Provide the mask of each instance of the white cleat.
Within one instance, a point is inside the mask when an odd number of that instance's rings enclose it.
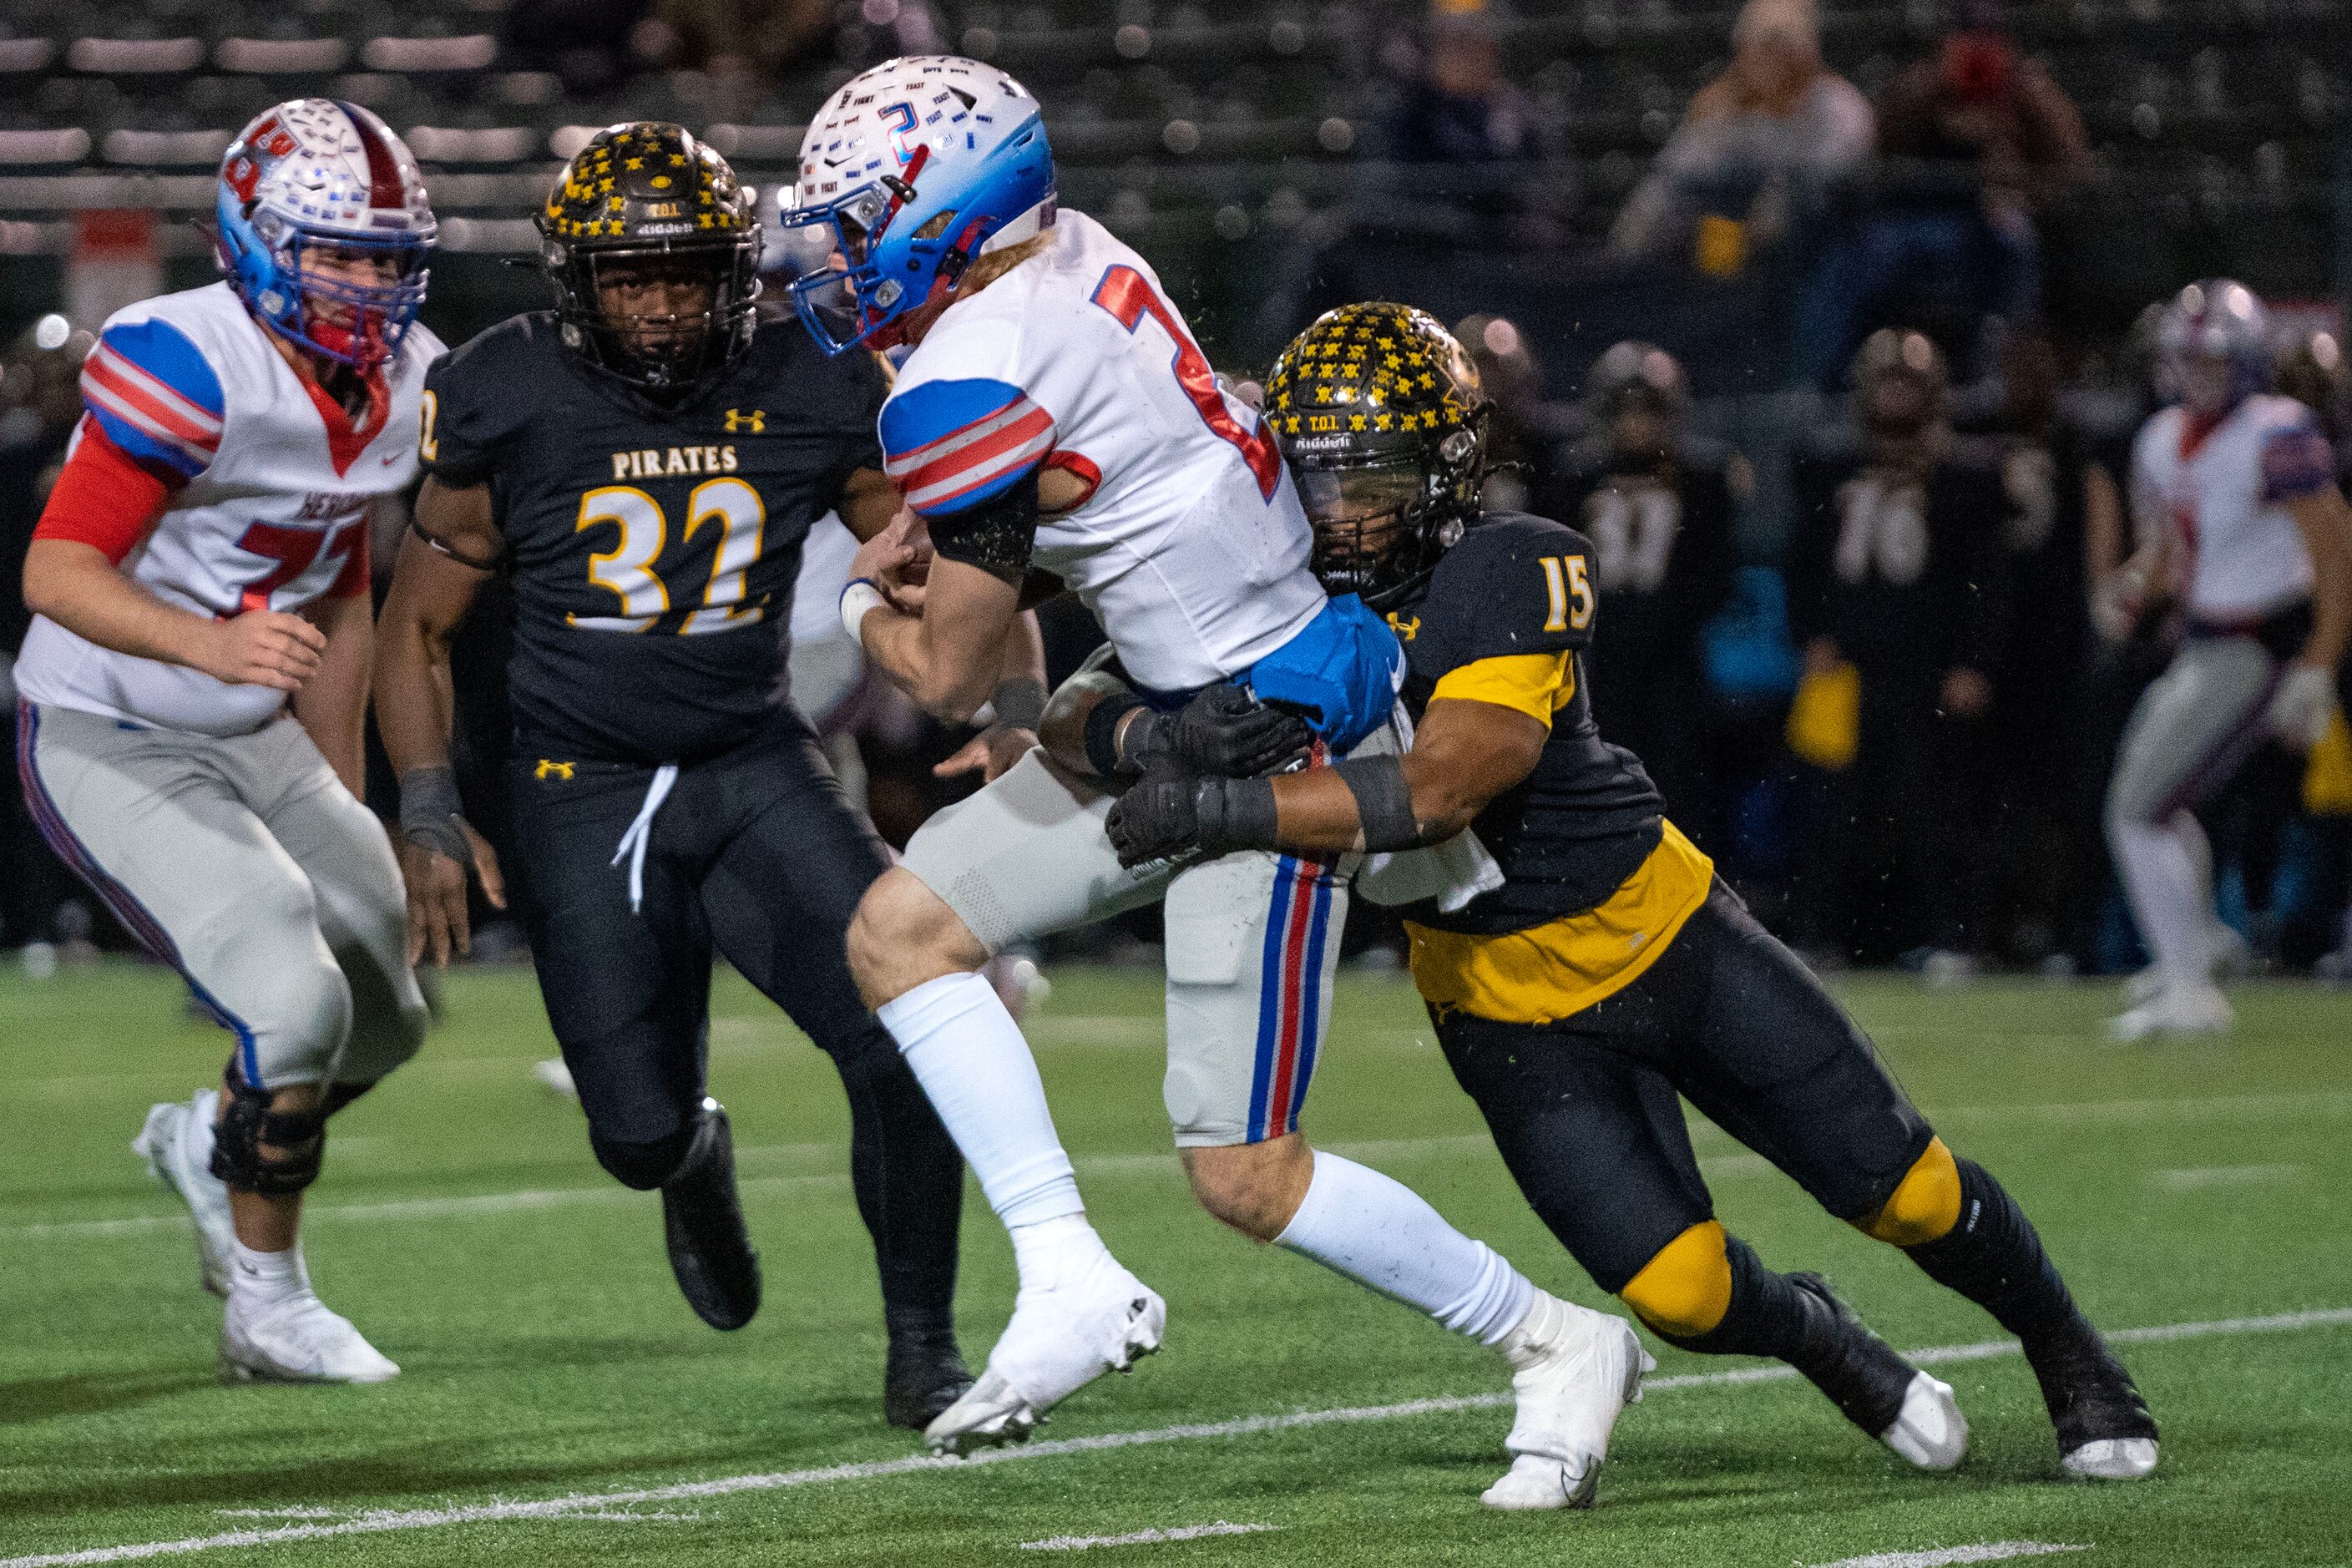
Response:
[[[1925,1372],[1918,1372],[1906,1388],[1904,1402],[1895,1422],[1879,1437],[1885,1447],[1917,1468],[1932,1471],[1947,1471],[1958,1467],[1967,1454],[1969,1430],[1951,1387]]]
[[[2108,1030],[2112,1038],[2121,1043],[2133,1043],[2161,1036],[2220,1035],[2227,1033],[2233,1024],[2233,1011],[2225,995],[2210,982],[2185,982],[2161,986],[2150,999],[2109,1020]]]
[[[564,1060],[558,1057],[535,1061],[531,1069],[533,1079],[544,1089],[557,1097],[576,1101],[579,1097],[576,1084]]]
[[[1502,1343],[1516,1370],[1517,1415],[1506,1446],[1515,1458],[1510,1469],[1481,1495],[1482,1503],[1503,1510],[1551,1510],[1591,1507],[1613,1426],[1623,1407],[1641,1399],[1641,1378],[1656,1365],[1625,1321],[1539,1293],[1527,1318]]]
[[[189,1103],[165,1103],[153,1106],[131,1148],[145,1159],[151,1176],[177,1193],[188,1206],[194,1222],[203,1289],[226,1299],[229,1289],[228,1264],[235,1237],[227,1189],[208,1167],[214,1146],[213,1130],[218,1090],[199,1090]]]
[[[933,1452],[966,1455],[976,1449],[1026,1441],[1049,1409],[1108,1371],[1130,1372],[1136,1360],[1160,1349],[1166,1319],[1165,1301],[1104,1250],[1085,1264],[1075,1279],[1050,1288],[1021,1290],[1012,1319],[997,1342],[979,1380],[925,1430],[925,1441]]]
[[[2095,1439],[2062,1457],[2062,1466],[2069,1474],[2084,1479],[2108,1481],[2131,1481],[2144,1479],[2156,1468],[2158,1456],[2158,1442],[2150,1436]]]
[[[347,1320],[327,1308],[305,1284],[298,1292],[272,1300],[257,1300],[252,1292],[238,1291],[231,1295],[219,1342],[219,1368],[223,1382],[320,1382],[366,1384],[386,1382],[399,1374],[399,1366],[375,1350]]]

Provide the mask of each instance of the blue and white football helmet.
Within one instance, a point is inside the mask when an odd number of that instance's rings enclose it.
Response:
[[[344,101],[313,98],[281,102],[249,123],[223,155],[216,205],[217,262],[249,309],[271,330],[321,355],[367,371],[393,357],[424,301],[437,227],[416,162],[401,140],[371,110]],[[368,284],[325,277],[304,267],[303,254],[310,247],[382,254],[394,263],[392,282]]]
[[[814,120],[803,142],[793,206],[780,218],[786,229],[827,225],[840,264],[805,275],[790,286],[795,307],[814,337],[832,354],[860,345],[879,350],[898,346],[905,314],[951,291],[974,257],[1028,240],[1053,224],[1055,207],[1054,164],[1036,100],[1005,72],[983,63],[949,55],[897,58],[865,71],[842,87]]]
[[[2158,331],[2158,352],[2172,389],[2188,403],[2218,402],[2197,412],[2210,414],[2226,411],[2248,396],[2269,388],[2274,366],[2272,334],[2266,310],[2252,291],[2232,279],[2201,279],[2186,287],[2168,307]],[[2190,373],[2190,362],[2201,358],[2226,361],[2229,368],[2226,389],[2215,385],[2210,395],[2199,395],[2199,379]]]

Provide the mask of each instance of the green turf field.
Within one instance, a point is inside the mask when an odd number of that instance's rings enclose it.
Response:
[[[1464,1400],[1506,1387],[1491,1355],[1300,1260],[1228,1235],[1192,1210],[1161,1121],[1157,977],[1141,972],[1061,972],[1031,1031],[1099,1227],[1170,1303],[1167,1352],[1065,1405],[1043,1441],[1001,1464],[931,1465],[879,1420],[879,1307],[845,1175],[845,1112],[828,1066],[746,986],[722,980],[712,1036],[715,1087],[734,1112],[748,1208],[767,1264],[763,1315],[733,1337],[703,1329],[677,1297],[662,1258],[656,1199],[617,1189],[593,1165],[574,1108],[549,1098],[527,1069],[551,1045],[527,972],[460,974],[425,1057],[338,1121],[307,1240],[320,1290],[406,1369],[380,1388],[220,1387],[213,1379],[218,1306],[201,1293],[184,1218],[126,1149],[151,1100],[184,1096],[218,1066],[225,1037],[186,1019],[168,974],[112,966],[0,984],[0,1077],[11,1097],[0,1146],[0,1565],[127,1560],[163,1542],[203,1563],[982,1563],[1039,1561],[1022,1543],[1232,1524],[1265,1530],[1108,1549],[1115,1563],[1807,1564],[2000,1542],[2086,1547],[2088,1564],[2341,1564],[2352,1561],[2352,1314],[2247,1323],[2352,1305],[2352,994],[2250,989],[2233,1044],[2116,1048],[2096,1031],[2109,990],[2002,984],[1948,993],[1862,980],[1844,991],[1948,1142],[2003,1174],[2035,1216],[2092,1314],[2108,1329],[2204,1328],[2124,1346],[2166,1436],[2158,1479],[2113,1490],[2063,1484],[2030,1373],[2012,1353],[1946,1363],[1977,1433],[1969,1461],[1948,1478],[1910,1474],[1800,1384],[1701,1379],[1740,1366],[1661,1350],[1660,1386],[1622,1421],[1594,1512],[1497,1517],[1475,1500],[1500,1468],[1508,1409]],[[1406,982],[1349,977],[1306,1122],[1316,1137],[1402,1177],[1554,1290],[1597,1299],[1518,1200],[1433,1046]],[[1821,1267],[1898,1347],[1980,1346],[1998,1330],[1890,1253],[1830,1222],[1763,1163],[1704,1127],[1698,1141],[1723,1217],[1781,1268]],[[977,1365],[1011,1303],[1010,1252],[975,1193],[967,1209],[962,1331]]]

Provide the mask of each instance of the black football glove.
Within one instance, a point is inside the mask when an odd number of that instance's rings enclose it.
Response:
[[[1179,858],[1215,858],[1238,850],[1276,848],[1278,845],[1276,799],[1271,779],[1207,778],[1161,758],[1114,804],[1107,822],[1108,834],[1123,867],[1131,868],[1148,861]]]
[[[1157,758],[1112,806],[1107,820],[1107,833],[1123,868],[1131,868],[1149,861],[1187,855],[1202,849],[1200,796],[1215,783],[1186,771],[1165,757]]]
[[[1199,774],[1229,778],[1263,777],[1289,770],[1310,755],[1314,737],[1306,721],[1295,713],[1263,704],[1233,683],[1221,683],[1205,688],[1174,716],[1148,712],[1129,724],[1119,741],[1120,775],[1139,777],[1163,758]]]

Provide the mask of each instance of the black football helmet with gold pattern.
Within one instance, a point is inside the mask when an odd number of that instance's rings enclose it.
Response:
[[[554,289],[565,344],[606,373],[656,395],[674,395],[723,368],[751,342],[762,240],[754,198],[722,156],[676,123],[638,121],[611,126],[593,136],[564,166],[535,221],[541,236],[541,264]],[[707,309],[694,311],[607,311],[599,286],[621,279],[709,284]]]
[[[1316,529],[1314,569],[1330,593],[1358,593],[1374,608],[1387,608],[1420,583],[1477,513],[1491,406],[1469,353],[1432,315],[1400,303],[1366,301],[1324,313],[1284,350],[1266,383],[1265,417],[1289,462]]]

